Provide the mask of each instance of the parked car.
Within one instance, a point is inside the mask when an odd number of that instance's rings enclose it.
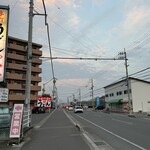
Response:
[[[10,128],[11,120],[11,115],[10,110],[8,106],[0,106],[0,128]]]
[[[32,113],[45,113],[45,107],[33,107],[32,109]]]
[[[83,108],[80,106],[75,106],[74,113],[83,113]]]

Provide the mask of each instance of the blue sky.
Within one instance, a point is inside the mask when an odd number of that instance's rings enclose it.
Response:
[[[149,28],[150,24],[150,0],[74,0],[45,0],[48,17],[48,22],[50,26],[51,43],[53,56],[72,57],[95,57],[112,58],[117,57],[118,53],[126,49],[129,65],[129,74],[150,66],[149,62],[150,52],[149,48],[150,44],[150,32]],[[90,61],[68,60],[54,60],[55,75],[57,79],[57,84],[58,94],[61,101],[65,101],[69,95],[70,97],[80,89],[83,100],[90,99],[90,79],[93,78],[94,82],[94,90],[99,89],[117,80],[125,75],[125,70],[124,61]],[[9,35],[27,40],[28,34],[28,16],[29,0],[0,0],[2,5],[10,5]],[[43,56],[49,56],[46,28],[44,24],[44,18],[40,16],[35,16],[33,22],[33,41],[43,45]],[[44,83],[52,78],[50,63],[49,61],[43,61],[42,68],[42,82]],[[34,0],[34,7],[37,12],[43,13],[42,0]],[[46,86],[46,91],[51,93],[52,87],[52,83]],[[94,95],[100,96],[104,94],[104,93],[100,91]],[[78,93],[74,95],[78,97]]]

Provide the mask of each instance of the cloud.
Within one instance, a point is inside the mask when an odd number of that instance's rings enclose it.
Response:
[[[62,64],[76,64],[76,61],[71,59],[59,59],[55,61],[59,63]]]
[[[64,85],[67,86],[65,85],[71,86],[75,86],[76,88],[78,84],[79,88],[81,86],[85,86],[86,85],[88,80],[90,79],[86,78],[83,78],[85,79],[81,78],[79,79],[66,79],[58,80],[57,85],[60,86],[60,85]]]
[[[123,30],[124,30],[124,34],[130,34],[135,31],[144,26],[145,24],[150,23],[149,19],[150,15],[150,11],[148,7],[136,7],[138,6],[134,7],[130,10],[128,12],[124,12],[126,13],[125,18],[125,19],[122,23],[121,25]]]
[[[52,5],[59,4],[67,6],[71,5],[72,1],[73,0],[45,0],[45,4],[48,5]],[[41,0],[36,0],[37,5],[39,3],[41,3]]]
[[[81,6],[83,2],[83,0],[74,0],[73,7],[76,8],[82,7]]]
[[[80,21],[79,17],[74,13],[70,15],[70,19],[68,20],[68,24],[70,24],[70,26],[74,26],[73,27],[78,25]]]

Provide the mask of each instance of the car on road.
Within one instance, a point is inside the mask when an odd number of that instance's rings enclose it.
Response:
[[[10,110],[8,106],[0,106],[0,128],[10,128],[11,120],[11,115]]]
[[[74,113],[83,113],[83,108],[80,106],[75,106]]]
[[[73,111],[73,106],[69,106],[68,109],[69,111]]]

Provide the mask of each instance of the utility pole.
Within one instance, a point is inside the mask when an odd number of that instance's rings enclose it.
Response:
[[[67,103],[69,106],[69,97],[67,97]]]
[[[93,79],[91,79],[91,84],[92,96],[92,105],[94,109],[94,90],[93,92],[94,87],[93,83]]]
[[[57,79],[53,78],[53,101],[55,104],[55,109],[57,106],[58,101],[57,98],[57,89],[55,83],[56,85],[56,80]]]
[[[128,60],[127,57],[126,52],[124,47],[124,52],[121,52],[118,54],[124,56],[119,58],[121,58],[125,60],[126,76],[126,81],[127,89],[128,99],[128,103],[129,115],[133,114],[132,113],[132,106],[130,97],[130,93],[129,82],[128,69],[128,65],[129,67],[127,60]]]
[[[129,110],[129,114],[132,114],[132,106],[130,96],[129,82],[128,70],[128,66],[129,66],[127,62],[128,59],[127,58],[126,52],[124,47],[125,62],[126,73],[126,77],[127,89],[128,96],[128,100]]]
[[[80,107],[81,105],[81,89],[79,89],[79,95]]]
[[[33,18],[33,0],[30,0],[29,5],[30,5],[29,8],[29,23],[28,36],[28,40],[27,55],[27,62],[26,77],[26,83],[25,98],[25,105],[29,112],[30,108],[30,97],[31,81],[31,71],[32,55],[32,34]],[[28,114],[28,118],[29,120],[29,116]],[[29,127],[29,124],[28,125]]]

